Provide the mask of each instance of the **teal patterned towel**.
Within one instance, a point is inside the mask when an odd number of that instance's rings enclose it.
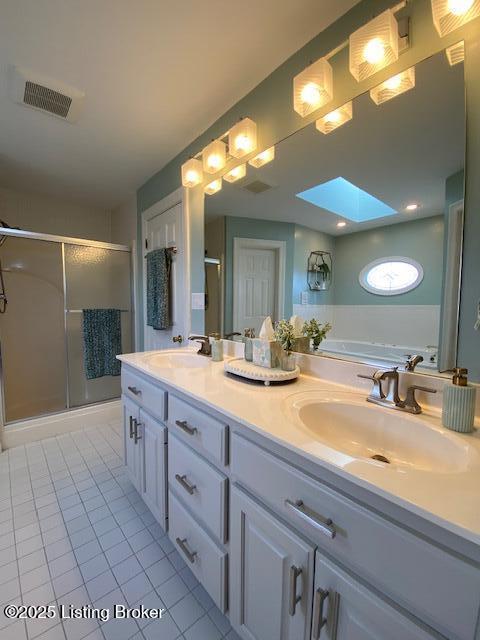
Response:
[[[147,253],[147,325],[159,330],[168,329],[172,324],[170,316],[170,267],[171,259],[170,252],[166,249],[157,249]]]
[[[84,363],[86,378],[89,380],[105,376],[119,376],[121,371],[121,363],[115,357],[122,352],[121,343],[121,318],[119,309],[83,309]]]

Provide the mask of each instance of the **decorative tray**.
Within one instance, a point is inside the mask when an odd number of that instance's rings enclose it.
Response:
[[[262,367],[247,361],[242,358],[235,358],[224,363],[224,370],[229,373],[253,380],[264,382],[265,386],[269,386],[271,382],[282,382],[294,379],[298,377],[300,373],[300,369],[297,365],[294,371],[286,371],[276,368],[270,368]]]

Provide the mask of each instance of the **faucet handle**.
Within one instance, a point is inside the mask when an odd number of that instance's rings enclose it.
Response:
[[[366,379],[374,381],[378,381],[377,380],[373,375],[360,374],[357,374],[358,379],[359,378]]]
[[[400,406],[404,408],[411,413],[418,414],[422,412],[422,408],[417,401],[415,395],[415,391],[422,391],[428,393],[437,393],[437,390],[431,388],[418,385],[412,385],[407,388],[407,393],[404,401],[400,402]]]
[[[369,397],[379,399],[384,399],[385,395],[383,391],[381,383],[381,379],[375,375],[356,374],[358,378],[367,379],[373,381],[373,387]]]

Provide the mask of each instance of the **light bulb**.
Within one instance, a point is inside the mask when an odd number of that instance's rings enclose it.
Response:
[[[312,82],[308,82],[302,89],[301,94],[301,101],[306,104],[313,106],[319,104],[321,98],[320,93],[319,86]]]
[[[222,168],[222,158],[217,154],[211,154],[208,158],[207,163],[209,168],[213,170],[217,171]]]
[[[336,226],[339,228],[342,228],[346,226],[346,222],[340,221],[342,222],[338,222]]]
[[[193,170],[188,170],[185,177],[186,183],[191,184],[196,184],[199,180],[199,175],[197,171]]]
[[[235,147],[236,149],[245,153],[249,152],[251,148],[251,142],[248,136],[244,134],[239,134],[235,139],[235,143],[234,141]]]
[[[475,0],[448,0],[448,10],[453,14],[457,16],[461,16],[465,14],[472,6]]]
[[[341,113],[337,110],[336,110],[327,114],[324,118],[325,122],[336,124],[336,123],[340,122],[341,118]]]
[[[380,63],[383,59],[385,55],[385,46],[381,38],[375,37],[368,42],[363,51],[363,56],[365,60],[370,64],[376,64]]]
[[[258,168],[270,162],[274,159],[275,155],[275,147],[273,146],[263,151],[248,161],[251,166]]]
[[[384,86],[389,90],[394,91],[399,88],[401,84],[402,78],[401,74],[397,74],[391,78],[386,81],[385,80]]]
[[[413,211],[417,209],[419,205],[416,203],[412,203],[406,206],[406,210],[411,211]]]

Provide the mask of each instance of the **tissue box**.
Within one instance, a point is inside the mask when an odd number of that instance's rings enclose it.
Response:
[[[299,353],[310,353],[310,337],[302,336],[295,338],[292,350]]]
[[[280,357],[282,349],[280,343],[276,341],[269,341],[257,338],[252,339],[253,347],[253,363],[259,366],[267,368],[275,368],[279,366],[280,362]]]

